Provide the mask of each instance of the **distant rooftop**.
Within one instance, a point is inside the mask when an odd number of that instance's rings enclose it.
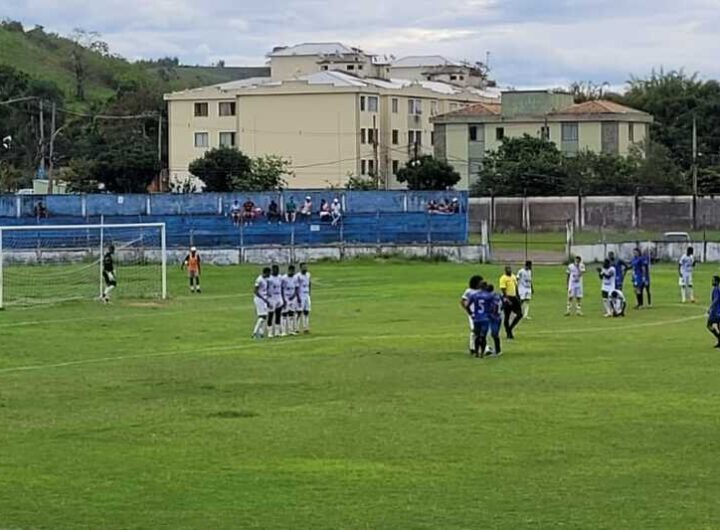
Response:
[[[407,56],[393,61],[392,66],[395,67],[405,67],[410,68],[438,66],[461,66],[461,63],[439,55],[427,55],[425,56]]]
[[[349,47],[339,42],[326,42],[324,43],[304,43],[287,47],[276,47],[272,52],[268,54],[268,57],[306,56],[327,55],[338,55],[359,53],[363,53],[361,49]]]

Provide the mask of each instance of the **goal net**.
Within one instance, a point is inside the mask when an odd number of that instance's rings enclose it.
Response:
[[[89,300],[101,298],[103,287],[103,255],[111,245],[115,248],[113,259],[117,286],[112,294],[114,298],[165,298],[167,293],[166,282],[166,247],[164,222],[130,224],[0,226],[0,308],[16,305],[30,305],[56,303],[73,300]]]

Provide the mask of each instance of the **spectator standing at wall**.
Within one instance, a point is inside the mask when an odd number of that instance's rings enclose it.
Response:
[[[459,201],[457,198],[453,198],[449,208],[449,212],[455,214],[461,213],[460,212],[460,206]]]
[[[285,206],[285,219],[287,223],[293,223],[296,221],[297,211],[297,207],[293,197],[291,196],[287,202]]]
[[[300,210],[300,214],[302,219],[306,220],[308,223],[311,219],[312,215],[312,200],[310,196],[307,196]]]
[[[36,218],[40,219],[44,219],[48,218],[48,211],[46,207],[42,201],[40,201],[35,205],[34,210],[34,214]]]
[[[273,198],[268,205],[267,214],[267,218],[269,223],[276,222],[281,222],[282,217],[279,211],[279,207],[276,201]]]
[[[236,198],[230,208],[230,215],[234,225],[239,225],[242,218],[242,208],[238,200]]]
[[[338,224],[342,217],[342,209],[341,204],[338,198],[334,198],[331,208],[331,213],[332,225],[334,226]]]
[[[331,222],[331,216],[330,207],[328,203],[325,199],[321,199],[321,202],[319,212],[320,222]]]
[[[437,202],[434,200],[430,200],[427,205],[427,212],[432,214],[433,213],[437,213],[439,209]]]
[[[243,219],[246,224],[252,222],[255,216],[255,205],[253,201],[249,198],[243,203],[243,208],[242,215]]]

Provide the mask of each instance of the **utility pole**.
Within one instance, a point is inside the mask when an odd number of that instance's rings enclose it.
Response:
[[[373,153],[375,173],[373,176],[375,183],[376,189],[380,188],[379,187],[379,180],[380,170],[379,166],[378,145],[378,138],[377,119],[376,115],[373,115]]]
[[[692,134],[692,180],[693,192],[694,196],[698,196],[698,179],[697,175],[698,171],[697,158],[698,154],[697,149],[697,124],[696,117],[693,113]]]
[[[44,123],[43,101],[41,98],[39,101],[39,125],[40,147],[40,162],[39,166],[41,178],[45,176],[45,146]]]
[[[59,131],[56,131],[56,102],[52,102],[51,125],[51,131],[49,145],[49,151],[48,172],[47,176],[48,180],[48,193],[49,195],[53,193],[53,168],[54,146],[54,141],[55,137]]]

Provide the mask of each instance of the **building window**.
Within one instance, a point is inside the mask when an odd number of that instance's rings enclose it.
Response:
[[[561,142],[577,142],[579,138],[578,133],[578,122],[567,122],[561,124]]]
[[[368,111],[371,112],[378,112],[378,97],[374,96],[368,96],[367,100],[368,106]]]
[[[393,175],[397,175],[397,174],[399,170],[399,161],[397,160],[393,160],[392,163],[392,171]]]
[[[363,65],[361,64],[357,66],[357,70],[363,70]]]
[[[433,131],[431,131],[430,142],[431,146],[434,146],[435,144],[435,132]]]
[[[418,130],[411,130],[408,132],[409,144],[412,145],[422,145],[422,131]]]
[[[207,148],[209,145],[209,133],[205,132],[195,132],[194,135],[194,146],[198,148]]]
[[[431,103],[431,115],[435,116],[438,112],[438,101],[436,100],[432,100]]]
[[[505,135],[504,128],[502,127],[497,127],[496,130],[496,140],[500,141],[504,139]]]
[[[634,128],[634,123],[630,122],[628,124],[628,139],[630,143],[634,143],[635,141]]]
[[[449,107],[451,112],[454,111],[458,110],[459,106],[458,103],[450,103]]]
[[[540,135],[542,139],[546,140],[550,140],[550,130],[549,126],[546,125],[541,127],[540,131]]]
[[[236,143],[236,132],[219,132],[219,145],[222,147],[235,147]]]
[[[464,80],[464,76],[462,75],[460,75],[459,78],[461,81]]]
[[[365,128],[361,128],[360,133],[360,140],[361,144],[366,144],[366,130]]]
[[[355,66],[351,64],[347,65],[346,64],[346,69],[349,71],[353,71],[355,68]]]
[[[451,75],[450,78],[451,81],[453,81],[457,80],[457,76],[455,75]]]
[[[326,71],[328,70],[328,66],[326,65],[322,65],[321,68],[321,70]]]
[[[360,111],[365,111],[366,107],[366,101],[365,96],[360,96]]]
[[[395,129],[393,129],[392,132],[392,144],[394,145],[398,145],[399,143],[399,130]]]
[[[366,160],[361,160],[361,175],[366,175],[367,173],[366,164],[367,164]]]
[[[194,106],[194,116],[197,117],[207,117],[208,115],[208,105],[207,101],[202,103],[195,103]]]
[[[376,130],[374,129],[368,129],[367,131],[367,135],[368,143],[371,144],[375,144],[377,137]]]
[[[220,102],[218,105],[218,116],[236,116],[236,102]]]
[[[408,113],[411,115],[422,115],[422,100],[418,99],[414,99],[410,98],[412,99],[408,99]]]
[[[375,172],[375,161],[373,160],[368,160],[368,174],[372,176],[374,176]]]
[[[391,103],[391,107],[392,113],[398,113],[398,111],[399,103],[398,98],[392,98]]]
[[[477,141],[478,136],[477,133],[477,126],[472,125],[474,126],[469,126],[469,141],[473,141],[473,142]]]

